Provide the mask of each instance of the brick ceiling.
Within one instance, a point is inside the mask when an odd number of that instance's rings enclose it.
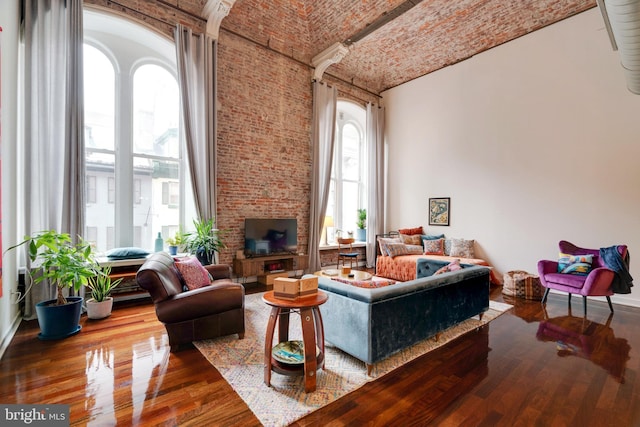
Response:
[[[337,64],[332,65],[324,72],[377,94],[385,90],[473,56],[494,47],[596,6],[596,0],[236,0],[229,16],[223,20],[222,26],[267,45],[306,63],[311,63],[312,58],[336,42],[345,42],[353,36],[391,16],[399,15],[349,46],[349,53]]]

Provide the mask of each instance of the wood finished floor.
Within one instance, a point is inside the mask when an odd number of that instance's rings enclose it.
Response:
[[[640,426],[640,354],[640,309],[615,305],[615,313],[611,317],[605,302],[589,301],[587,318],[583,319],[581,300],[573,298],[573,316],[569,315],[566,296],[551,294],[545,315],[540,303],[504,298],[516,307],[487,325],[406,365],[294,423],[298,426],[389,425],[502,426]],[[37,339],[38,322],[23,322],[0,363],[0,403],[70,404],[71,425],[174,426],[260,426],[258,420],[217,371],[192,347],[171,355],[163,326],[157,321],[151,303],[118,303],[110,319],[97,321],[82,319],[83,329],[79,334],[65,340],[44,342]],[[492,289],[492,299],[503,301],[500,288]]]

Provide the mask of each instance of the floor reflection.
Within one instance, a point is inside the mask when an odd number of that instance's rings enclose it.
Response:
[[[106,426],[117,425],[115,401],[118,400],[116,395],[128,394],[133,407],[131,418],[126,424],[141,426],[145,405],[153,405],[154,401],[161,394],[162,384],[169,364],[170,348],[165,334],[160,338],[150,337],[148,341],[135,344],[130,353],[125,357],[130,360],[116,362],[113,348],[107,345],[86,352],[86,366],[85,371],[87,379],[85,392],[86,394],[85,409],[89,415],[87,426]],[[116,389],[115,382],[116,374],[114,366],[117,362],[119,369],[130,366],[132,381],[127,384],[121,384]]]
[[[114,383],[115,379],[114,366],[114,352],[104,345],[99,348],[86,352],[86,366],[85,370],[87,382],[85,392],[86,397],[85,404],[85,409],[92,415],[87,424],[89,426],[97,426],[116,425],[116,420],[114,402]]]
[[[610,325],[614,313],[610,314],[605,324],[600,324],[582,317],[577,317],[570,314],[546,319],[540,322],[536,336],[539,341],[555,343],[557,356],[562,357],[574,356],[588,360],[605,370],[620,383],[624,383],[626,364],[630,358],[629,353],[631,348],[626,339],[616,337],[614,332]]]

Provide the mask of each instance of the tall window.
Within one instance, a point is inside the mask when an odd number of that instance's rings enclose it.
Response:
[[[158,232],[177,229],[184,220],[186,206],[192,203],[191,190],[185,188],[185,166],[182,143],[179,137],[179,91],[175,71],[175,52],[173,44],[141,26],[113,16],[85,10],[84,74],[85,78],[85,130],[87,174],[96,178],[87,191],[95,192],[94,202],[86,205],[86,230],[92,230],[91,241],[99,252],[115,247],[134,246],[151,249]]]
[[[359,208],[366,208],[367,203],[366,194],[366,157],[365,134],[366,112],[364,108],[348,101],[338,101],[337,106],[336,139],[329,197],[325,219],[325,232],[329,244],[335,242],[336,231],[340,230],[344,236],[351,231],[355,231]]]

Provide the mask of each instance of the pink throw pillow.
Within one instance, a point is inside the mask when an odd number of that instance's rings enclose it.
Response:
[[[460,259],[456,259],[447,265],[437,270],[434,274],[435,275],[442,274],[448,272],[453,272],[462,269],[462,267],[460,264]]]
[[[186,286],[190,290],[197,289],[210,284],[209,275],[206,269],[202,265],[196,257],[190,257],[175,262],[177,268],[182,276]]]

